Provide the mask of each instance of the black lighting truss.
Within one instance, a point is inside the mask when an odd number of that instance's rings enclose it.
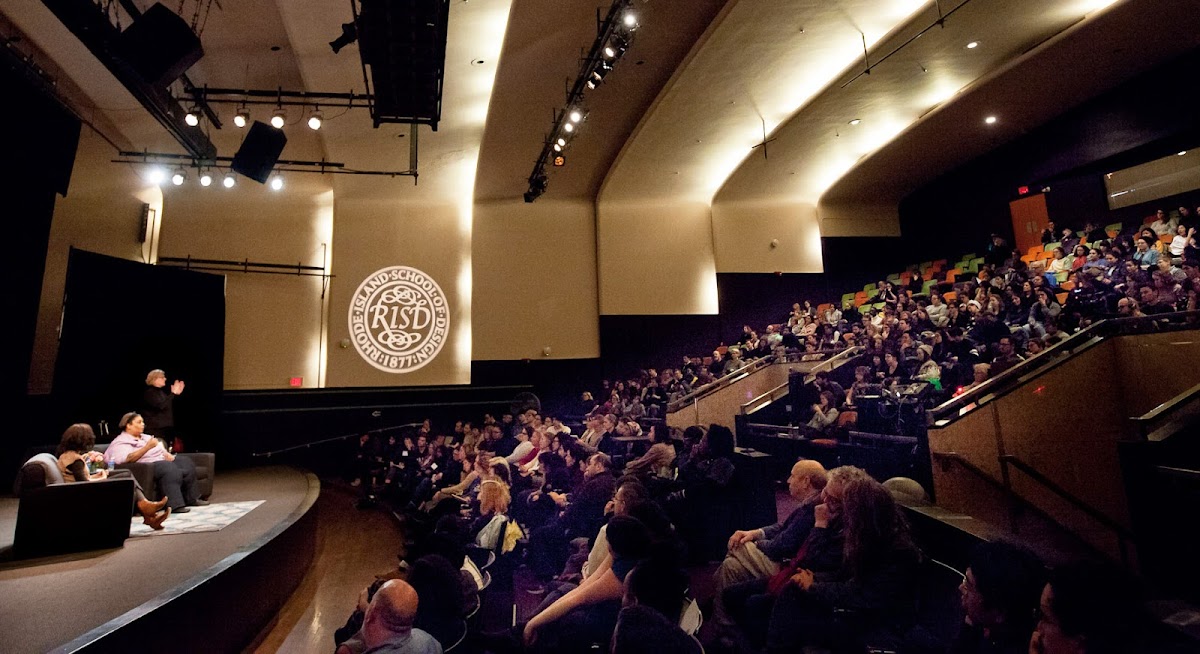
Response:
[[[552,129],[535,163],[528,180],[528,189],[524,195],[525,202],[533,202],[545,192],[548,182],[547,165],[556,165],[556,158],[565,156],[565,151],[581,127],[586,114],[583,104],[584,97],[588,92],[596,89],[604,80],[632,42],[633,35],[638,26],[637,19],[631,8],[633,0],[615,0],[603,19],[597,11],[597,35],[589,51],[583,56],[578,74],[567,94],[565,108],[554,112]]]
[[[139,165],[181,166],[198,170],[209,169],[217,170],[228,169],[234,157],[220,156],[199,158],[184,154],[125,151],[120,151],[112,163]],[[363,170],[348,168],[344,163],[324,161],[288,160],[281,159],[276,162],[274,172],[361,175],[395,177],[418,177],[417,169],[403,171]]]

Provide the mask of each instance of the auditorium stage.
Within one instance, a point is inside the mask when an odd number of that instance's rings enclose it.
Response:
[[[12,561],[8,549],[12,543],[19,501],[11,497],[0,499],[0,589],[0,650],[9,652],[88,651],[121,651],[135,643],[138,651],[233,651],[243,648],[271,618],[304,576],[315,550],[316,501],[321,487],[315,476],[290,467],[265,467],[217,474],[211,503],[257,500],[265,502],[220,531],[127,539],[123,548],[21,561]],[[80,506],[80,516],[63,516],[64,520],[78,519],[86,529],[86,508]]]

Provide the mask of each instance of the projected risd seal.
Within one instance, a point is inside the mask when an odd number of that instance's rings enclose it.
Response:
[[[407,373],[421,368],[438,355],[448,338],[449,314],[447,298],[438,284],[423,271],[404,266],[393,266],[378,270],[363,280],[350,302],[348,321],[352,341],[358,353],[373,367],[391,373]]]

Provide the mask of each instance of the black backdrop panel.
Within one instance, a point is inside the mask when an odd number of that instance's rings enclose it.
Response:
[[[175,402],[175,424],[190,450],[214,445],[223,381],[224,327],[225,317],[223,276],[143,264],[72,248],[68,266],[61,337],[55,369],[53,395],[62,423],[108,421],[114,429],[121,414],[139,407],[147,371],[156,368],[165,369],[169,382],[183,378],[187,389]]]

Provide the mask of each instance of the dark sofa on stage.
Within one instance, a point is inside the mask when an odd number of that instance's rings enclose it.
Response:
[[[32,457],[23,465],[13,490],[20,500],[13,547],[14,558],[27,558],[108,548],[121,547],[130,534],[134,483],[131,479],[109,479],[84,483],[69,483],[64,480],[54,455],[44,452]],[[197,491],[201,498],[207,498],[212,494],[215,469],[215,453],[182,453],[178,455],[192,459],[197,469]],[[152,464],[127,463],[115,467],[130,470],[149,500],[157,500],[160,495],[155,483]],[[107,444],[97,444],[96,450],[103,452]]]

